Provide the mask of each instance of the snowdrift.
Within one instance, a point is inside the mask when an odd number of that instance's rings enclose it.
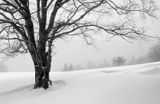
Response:
[[[57,72],[51,73],[51,78],[53,82],[53,86],[46,90],[42,89],[38,89],[34,90],[33,88],[34,80],[34,73],[30,72],[12,72],[0,73],[0,104],[160,104],[160,61],[155,63],[146,64],[140,65],[135,65],[119,67],[105,68],[79,71],[67,72]]]

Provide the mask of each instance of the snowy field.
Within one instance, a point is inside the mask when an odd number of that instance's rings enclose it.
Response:
[[[34,73],[30,72],[12,72],[0,73],[0,104],[160,104],[160,63],[159,62],[155,63],[139,65],[118,67],[87,70],[80,71],[66,72],[55,72],[51,74],[51,78],[53,82],[53,86],[46,90],[42,89],[38,89],[34,90],[33,88],[34,80]]]

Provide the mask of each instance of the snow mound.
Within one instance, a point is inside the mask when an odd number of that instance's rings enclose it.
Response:
[[[155,74],[159,75],[160,73],[160,67],[155,67],[157,68],[153,68],[149,70],[147,70],[141,73],[144,74],[149,74],[147,75],[151,74]]]
[[[125,66],[121,67],[105,68],[89,70],[78,71],[68,72],[57,72],[51,73],[51,78],[53,81],[53,86],[46,90],[42,89],[38,89],[34,90],[33,88],[34,78],[34,73],[28,72],[0,73],[0,104],[160,104],[160,98],[159,100],[160,92],[160,63],[159,62],[155,63],[138,65]]]

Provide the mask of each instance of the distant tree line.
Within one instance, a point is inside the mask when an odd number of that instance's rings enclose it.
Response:
[[[160,61],[160,41],[159,41],[155,43],[149,48],[149,50],[147,54],[145,54],[137,59],[134,58],[134,55],[133,57],[131,61],[130,60],[129,64],[141,64],[145,63],[156,62]]]
[[[65,71],[70,71],[81,70],[90,69],[101,68],[110,67],[119,66],[128,65],[141,64],[153,62],[157,62],[160,61],[160,42],[157,42],[151,46],[147,54],[145,54],[142,56],[138,58],[134,58],[136,57],[132,56],[131,60],[128,60],[122,56],[118,56],[113,58],[111,62],[107,62],[105,58],[104,61],[100,63],[95,63],[91,61],[87,62],[86,66],[77,65],[73,65],[73,64],[69,63],[64,64],[64,66],[62,70]]]
[[[103,68],[108,67],[119,66],[126,65],[126,58],[120,56],[118,57],[113,58],[112,62],[111,63],[106,61],[106,59],[105,59],[100,63],[95,63],[91,61],[88,61],[85,66],[79,65],[74,65],[71,63],[65,63],[62,69],[62,71],[70,71],[81,70],[90,69]]]

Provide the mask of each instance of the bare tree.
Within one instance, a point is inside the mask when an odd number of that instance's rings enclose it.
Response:
[[[45,89],[49,87],[50,77],[49,79],[49,74],[51,67],[52,53],[54,44],[57,39],[63,38],[67,36],[83,36],[87,43],[90,44],[89,40],[92,35],[94,31],[98,31],[101,30],[109,34],[121,36],[124,39],[139,39],[144,35],[144,31],[139,28],[133,25],[129,25],[128,20],[135,13],[141,13],[144,15],[148,15],[154,17],[155,3],[151,0],[138,0],[137,2],[133,0],[128,0],[118,3],[117,4],[117,0],[34,0],[0,0],[0,26],[1,52],[12,56],[29,52],[32,58],[35,68],[35,84],[34,88],[38,88],[41,87]],[[125,21],[114,23],[109,22],[110,16],[121,16],[127,18]],[[106,23],[105,23],[99,18],[105,15]]]
[[[121,66],[124,65],[125,61],[126,63],[126,59],[122,57],[117,57],[113,59],[113,64],[117,66]]]
[[[153,62],[160,61],[160,42],[157,42],[157,44],[154,44],[150,49],[148,55],[149,59]]]
[[[73,71],[74,69],[74,68],[73,64],[69,64],[65,63],[63,69],[61,70],[66,71]]]
[[[0,61],[0,72],[6,72],[7,71],[7,67],[4,62]]]

